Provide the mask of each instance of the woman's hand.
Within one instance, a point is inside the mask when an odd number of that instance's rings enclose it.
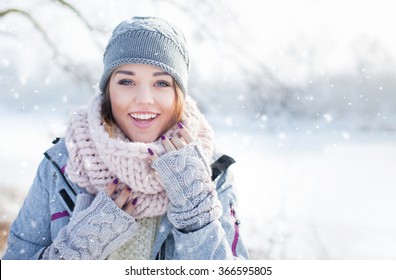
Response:
[[[183,232],[189,232],[197,230],[205,226],[211,222],[219,218],[221,214],[221,205],[217,197],[214,184],[211,180],[211,171],[203,152],[203,148],[198,142],[194,141],[188,130],[179,123],[179,131],[180,137],[175,137],[168,139],[162,135],[161,140],[167,152],[160,156],[151,149],[148,150],[152,162],[152,166],[158,173],[161,178],[170,201],[168,209],[168,217],[170,221],[175,227]]]
[[[187,145],[192,143],[193,142],[193,138],[187,128],[184,127],[182,123],[179,122],[178,125],[180,136],[181,137],[166,138],[165,136],[161,136],[162,143],[168,153],[169,152],[179,150],[183,148]],[[150,155],[150,159],[152,162],[156,160],[159,156],[156,152],[149,148],[148,151]]]
[[[125,186],[122,190],[118,191],[116,191],[119,183],[118,179],[116,178],[105,188],[105,192],[108,196],[112,198],[116,205],[127,213],[131,215],[135,207],[137,200],[137,198],[130,200],[129,198],[132,191],[132,190],[129,186]]]
[[[68,224],[60,230],[58,235],[50,246],[43,252],[43,259],[97,259],[101,260],[107,258],[109,254],[115,251],[132,238],[138,228],[138,224],[131,214],[136,204],[136,199],[131,202],[129,198],[132,190],[127,186],[117,192],[118,179],[114,179],[114,181],[107,185],[104,191],[99,191],[91,201],[92,194],[78,194],[75,208],[72,218]]]

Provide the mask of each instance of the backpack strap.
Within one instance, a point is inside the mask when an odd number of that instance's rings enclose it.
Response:
[[[228,167],[235,163],[235,160],[231,157],[225,154],[224,154],[219,158],[215,161],[215,162],[211,164],[212,174],[212,181],[214,181],[220,174],[228,169]]]
[[[60,195],[62,199],[62,203],[65,207],[70,216],[71,216],[75,206],[75,201],[77,196],[77,192],[72,185],[68,180],[66,177],[65,170],[65,166],[62,167],[58,165],[58,164],[51,156],[48,152],[45,152],[44,155],[47,160],[53,165],[56,170],[56,176],[60,176],[60,177],[64,183],[63,186],[59,191],[59,195]],[[52,142],[54,145],[58,143],[61,139],[62,138],[56,137]]]
[[[52,144],[57,144],[59,142],[61,138],[60,137],[56,137],[52,142]]]

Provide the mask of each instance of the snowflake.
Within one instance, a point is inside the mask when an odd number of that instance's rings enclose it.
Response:
[[[184,246],[181,244],[177,244],[175,249],[178,251],[180,251],[184,249]]]
[[[165,226],[162,225],[159,230],[159,232],[162,232],[160,233],[165,232]]]

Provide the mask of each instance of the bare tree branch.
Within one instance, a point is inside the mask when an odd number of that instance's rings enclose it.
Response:
[[[36,20],[36,19],[27,12],[23,10],[17,9],[10,9],[6,10],[0,11],[0,18],[10,14],[17,14],[21,15],[27,19],[32,23],[34,27],[40,34],[44,41],[47,46],[51,49],[54,63],[61,67],[64,71],[69,73],[73,75],[76,80],[85,83],[92,84],[91,79],[85,75],[81,75],[75,68],[72,63],[70,59],[65,59],[64,61],[65,56],[61,54],[61,53],[57,47],[49,38],[46,31],[42,27]]]
[[[23,10],[17,9],[7,9],[9,10],[1,11],[0,12],[0,17],[2,17],[7,15],[13,13],[19,14],[25,17],[30,21],[40,34],[43,38],[46,44],[52,49],[54,53],[58,54],[59,52],[55,44],[48,38],[47,34],[38,22],[27,12]]]
[[[66,7],[72,11],[73,11],[76,16],[80,19],[91,32],[96,31],[96,29],[92,27],[90,23],[81,15],[77,8],[76,8],[69,3],[63,0],[51,0],[57,2],[62,5]]]
[[[79,10],[69,3],[63,0],[51,0],[57,2],[61,5],[69,9],[81,20],[88,30],[92,33],[101,31],[96,28],[95,28],[83,17],[79,11]],[[94,38],[92,39],[96,42],[95,43],[100,50],[102,50],[105,48]]]

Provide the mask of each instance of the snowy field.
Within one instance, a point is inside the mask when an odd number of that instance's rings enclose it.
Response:
[[[238,162],[232,168],[235,175],[239,200],[239,216],[242,221],[241,231],[253,259],[396,259],[396,226],[394,222],[396,192],[394,188],[396,164],[396,133],[383,131],[355,133],[328,129],[320,132],[303,129],[297,132],[264,132],[253,128],[239,129],[233,127],[221,126],[216,131],[218,146],[226,153],[233,156]],[[42,156],[42,152],[51,146],[51,140],[56,136],[61,135],[64,128],[63,120],[54,120],[36,115],[10,115],[6,118],[1,111],[0,122],[4,132],[0,148],[1,186],[0,198],[1,222],[12,221],[20,206],[22,197],[26,194]]]
[[[234,154],[239,164],[234,168],[238,185],[240,201],[240,212],[243,217],[243,233],[253,258],[288,259],[396,259],[396,226],[393,222],[396,208],[395,202],[396,192],[394,188],[396,163],[396,133],[383,132],[351,134],[327,131],[311,134],[303,132],[277,135],[261,134],[241,131],[236,134],[222,133],[219,142]]]

